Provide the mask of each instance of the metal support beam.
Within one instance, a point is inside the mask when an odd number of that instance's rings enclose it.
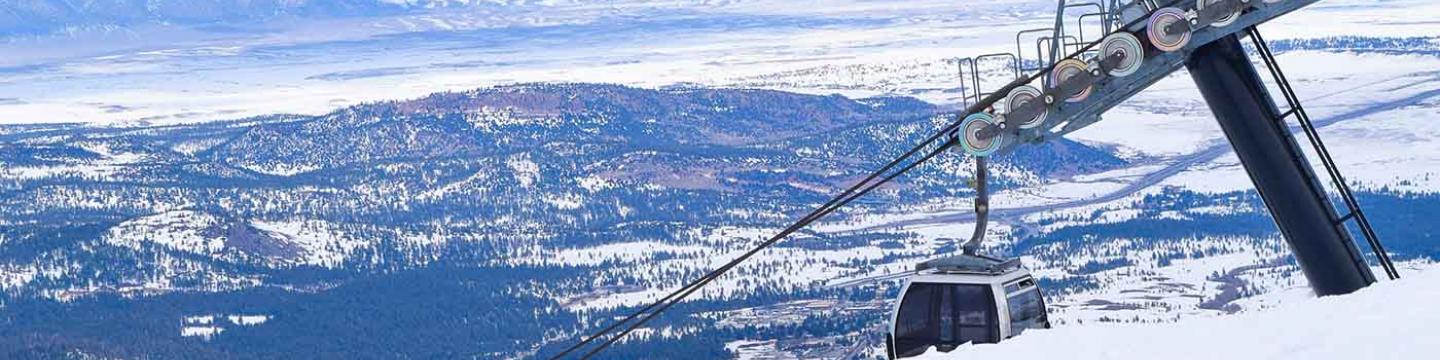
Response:
[[[1283,120],[1283,116],[1266,90],[1259,75],[1239,43],[1238,36],[1232,34],[1196,49],[1185,64],[1270,212],[1316,294],[1321,296],[1347,294],[1375,282],[1375,278],[1343,225],[1328,198],[1319,180]]]

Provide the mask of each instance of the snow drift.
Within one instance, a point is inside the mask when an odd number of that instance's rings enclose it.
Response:
[[[1440,322],[1440,308],[1434,301],[1440,297],[1440,266],[1431,265],[1426,271],[1405,273],[1400,281],[1383,282],[1349,295],[1311,299],[1280,308],[1231,316],[1198,319],[1166,324],[1088,325],[1027,332],[1022,336],[1002,343],[963,347],[949,353],[930,352],[917,359],[1130,359],[1413,359],[1440,358],[1440,331],[1431,326]]]

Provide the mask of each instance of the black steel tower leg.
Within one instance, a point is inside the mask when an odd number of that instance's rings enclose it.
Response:
[[[1335,211],[1317,177],[1283,121],[1280,111],[1266,90],[1259,75],[1241,46],[1237,35],[1231,35],[1196,49],[1187,61],[1186,66],[1269,210],[1316,294],[1322,296],[1349,293],[1374,283],[1375,279]]]

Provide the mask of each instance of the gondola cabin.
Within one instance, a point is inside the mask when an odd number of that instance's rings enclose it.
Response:
[[[1035,279],[1016,260],[1004,261],[982,256],[962,255],[933,261],[919,265],[922,272],[908,279],[894,308],[890,330],[886,337],[887,358],[893,359],[917,356],[923,354],[933,347],[942,352],[948,352],[966,343],[994,343],[1020,334],[1028,329],[1050,328],[1043,298]]]

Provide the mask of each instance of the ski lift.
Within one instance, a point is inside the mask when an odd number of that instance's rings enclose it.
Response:
[[[1095,54],[1087,59],[1065,59],[1054,63],[1045,91],[1027,84],[1015,84],[1005,98],[1005,113],[996,113],[991,109],[966,115],[957,130],[950,134],[950,143],[975,158],[975,202],[976,226],[970,240],[962,245],[961,254],[923,262],[907,280],[894,306],[889,330],[885,338],[888,358],[893,359],[921,355],[933,347],[945,353],[967,343],[993,343],[1019,335],[1028,329],[1050,328],[1043,297],[1036,281],[1017,259],[1006,260],[978,254],[988,223],[987,159],[1012,139],[1008,136],[1044,125],[1050,104],[1057,101],[1083,102],[1091,95],[1096,80],[1103,76],[1125,77],[1138,71],[1146,55],[1140,40],[1129,32],[1119,31],[1103,37]],[[1151,13],[1148,35],[1152,45],[1164,51],[1179,51],[1189,42],[1191,27],[1185,12],[1174,8],[1164,8]],[[1231,10],[1226,0],[1195,0],[1215,7],[1210,13],[1221,17]],[[1121,12],[1113,15],[1138,19],[1140,15]],[[971,77],[978,76],[971,61]]]
[[[1036,281],[1017,259],[1003,260],[985,256],[965,254],[926,262],[921,267],[932,266],[931,272],[910,277],[901,292],[902,296],[895,304],[890,331],[885,337],[887,358],[894,359],[921,355],[933,347],[940,352],[948,352],[964,344],[994,343],[1019,335],[1029,329],[1045,329],[1050,327],[1043,297]]]

